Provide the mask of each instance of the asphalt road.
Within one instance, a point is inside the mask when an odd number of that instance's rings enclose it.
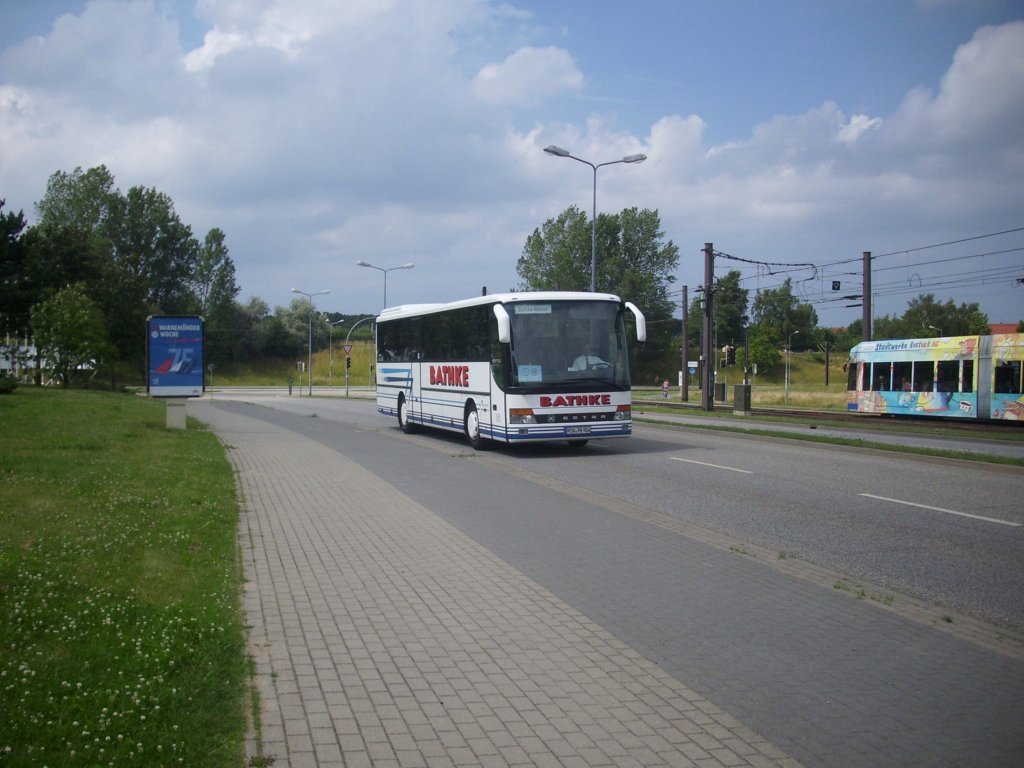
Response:
[[[681,681],[748,723],[808,766],[1015,765],[1024,751],[1024,649],[1015,634],[1024,631],[1024,471],[758,437],[639,425],[633,438],[592,443],[580,451],[557,445],[474,452],[456,436],[428,433],[405,437],[394,421],[377,415],[371,400],[257,397],[248,398],[267,407],[262,416],[336,449],[410,496],[625,641]]]
[[[639,507],[706,530],[734,537],[737,551],[749,545],[766,548],[768,557],[803,561],[835,571],[837,584],[886,602],[894,592],[1024,634],[1024,469],[908,456],[898,454],[711,431],[638,424],[633,438],[591,442],[582,452],[568,450],[564,444],[496,448],[483,454],[512,471],[521,471]],[[372,400],[361,398],[280,397],[238,392],[230,395],[295,413],[338,419],[372,430],[395,430],[395,421],[376,414]],[[416,437],[424,446],[445,450],[471,450],[451,433],[426,432]],[[953,434],[945,445],[959,446],[963,439]]]

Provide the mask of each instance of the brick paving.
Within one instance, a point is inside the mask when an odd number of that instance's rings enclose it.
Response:
[[[273,766],[339,768],[357,766],[799,766],[794,759],[418,503],[330,448],[271,424],[197,401],[189,404],[190,413],[210,425],[223,440],[238,475],[243,504],[239,535],[246,576],[245,608],[261,701],[260,726],[246,745],[250,757],[273,758]]]

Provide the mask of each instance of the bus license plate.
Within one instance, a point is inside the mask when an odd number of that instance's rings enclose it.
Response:
[[[565,428],[565,433],[568,435],[582,435],[591,433],[591,426],[570,426]]]

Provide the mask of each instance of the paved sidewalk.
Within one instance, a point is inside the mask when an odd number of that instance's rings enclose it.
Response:
[[[429,511],[360,466],[320,444],[261,421],[234,414],[206,401],[193,401],[188,410],[219,434],[237,471],[244,502],[239,532],[247,582],[245,605],[262,704],[260,742],[249,740],[248,755],[272,757],[275,768],[363,766],[798,766],[793,759]]]

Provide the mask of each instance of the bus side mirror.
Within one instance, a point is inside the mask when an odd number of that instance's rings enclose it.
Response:
[[[511,343],[511,326],[510,317],[502,304],[493,304],[493,312],[497,320],[498,330],[498,341],[501,343]]]
[[[646,327],[646,321],[644,315],[636,305],[627,301],[625,305],[635,317],[637,341],[642,342],[646,341],[647,336]]]

